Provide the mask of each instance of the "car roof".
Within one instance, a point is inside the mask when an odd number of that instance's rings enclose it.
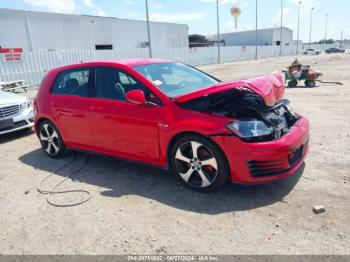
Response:
[[[133,58],[131,59],[123,59],[112,61],[114,62],[128,66],[132,67],[133,66],[143,65],[150,64],[156,64],[161,63],[174,62],[174,60],[167,59],[153,58]]]
[[[176,62],[173,60],[168,59],[150,58],[132,58],[128,59],[108,60],[85,62],[84,62],[58,67],[50,71],[56,71],[60,72],[61,71],[83,67],[103,66],[115,64],[116,65],[123,65],[129,67],[138,66],[140,65],[155,64],[172,62]]]

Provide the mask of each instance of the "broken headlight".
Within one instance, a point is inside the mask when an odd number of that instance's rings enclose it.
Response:
[[[273,132],[272,128],[268,127],[264,122],[256,119],[242,119],[229,123],[227,126],[228,129],[238,136],[243,139],[249,140],[257,138],[261,138],[269,136],[271,136]]]

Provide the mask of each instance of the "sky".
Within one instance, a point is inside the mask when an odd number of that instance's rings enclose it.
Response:
[[[145,0],[0,0],[0,8],[6,8],[75,14],[82,14],[104,16],[142,20],[145,20]],[[350,19],[348,19],[350,12],[350,1],[346,0],[301,0],[300,10],[300,39],[307,43],[309,40],[311,9],[314,8],[313,14],[312,41],[317,41],[325,38],[326,13],[328,15],[327,38],[340,39],[342,29],[343,31],[343,38],[350,39]],[[148,0],[150,17],[151,21],[157,21],[187,24],[189,27],[189,34],[212,34],[216,33],[216,0]],[[236,6],[242,10],[240,17],[238,19],[238,30],[247,30],[255,28],[255,0],[219,0],[220,24],[220,30],[222,33],[234,31],[234,20],[230,13],[231,7]],[[280,26],[281,6],[281,0],[258,0],[258,28],[266,28]],[[294,32],[294,39],[296,39],[298,10],[300,0],[283,0],[283,25],[291,28]]]

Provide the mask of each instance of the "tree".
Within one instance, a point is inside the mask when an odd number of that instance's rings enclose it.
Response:
[[[335,40],[334,40],[330,38],[331,39],[328,39],[324,40],[324,39],[319,41],[318,44],[331,44],[335,43]]]

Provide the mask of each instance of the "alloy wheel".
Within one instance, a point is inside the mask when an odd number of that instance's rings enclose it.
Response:
[[[218,162],[215,157],[211,150],[203,144],[199,142],[195,141],[189,141],[180,145],[177,150],[175,156],[175,164],[176,170],[182,179],[188,184],[193,187],[198,188],[204,188],[210,186],[215,180],[218,174]]]
[[[49,155],[54,156],[58,154],[60,149],[60,139],[57,132],[54,127],[47,123],[46,123],[44,124],[43,124],[40,130],[40,140],[43,148]]]

